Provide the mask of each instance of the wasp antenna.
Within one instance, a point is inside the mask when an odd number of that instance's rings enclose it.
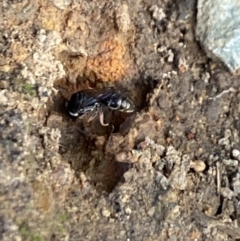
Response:
[[[109,124],[108,123],[104,123],[104,114],[102,110],[102,107],[99,111],[99,120],[102,126],[108,126]]]

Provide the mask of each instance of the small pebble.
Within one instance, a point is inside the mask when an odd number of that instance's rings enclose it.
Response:
[[[126,162],[127,158],[127,153],[123,151],[118,153],[115,155],[115,158],[118,163],[119,162]]]
[[[159,21],[165,18],[166,16],[166,15],[163,10],[164,9],[160,8],[156,5],[152,5],[150,8],[150,10],[152,13],[153,20],[154,19],[157,21]]]
[[[53,4],[58,8],[61,10],[63,10],[67,8],[71,3],[73,1],[69,0],[53,0]]]
[[[129,215],[132,213],[132,210],[128,207],[125,208],[125,212],[128,216]]]
[[[122,4],[116,11],[116,23],[120,32],[126,33],[131,27],[131,18],[129,12],[128,5],[126,4]]]
[[[33,98],[31,102],[31,106],[35,109],[38,109],[39,105],[39,100],[36,96],[35,98]]]
[[[45,44],[47,48],[51,49],[51,48],[56,46],[60,44],[62,42],[62,38],[60,33],[56,31],[51,31],[47,34],[47,38]]]
[[[233,189],[236,194],[240,194],[240,174],[238,173],[237,173],[235,178],[234,176],[232,183]]]
[[[147,215],[148,214],[151,218],[154,214],[155,212],[155,207],[151,207],[148,211]]]
[[[2,90],[1,92],[0,90],[0,96],[1,102],[2,104],[6,104],[8,101],[8,99],[5,95],[6,90]]]
[[[9,87],[9,82],[4,80],[0,80],[0,89],[5,89]]]
[[[110,211],[105,208],[103,208],[102,213],[103,216],[105,217],[109,217],[110,215]]]
[[[33,59],[36,60],[38,60],[40,56],[38,52],[35,52],[33,55]]]
[[[223,164],[226,164],[224,165],[234,167],[238,166],[238,161],[237,160],[229,159],[224,159],[222,160]]]
[[[238,160],[240,160],[240,151],[236,149],[233,149],[232,154],[232,156]]]
[[[46,40],[47,36],[46,35],[46,31],[43,29],[42,29],[38,32],[37,39],[42,43]]]
[[[107,139],[103,136],[99,136],[96,138],[95,145],[98,146],[103,146],[106,140]]]
[[[222,138],[218,140],[218,144],[221,145],[225,146],[229,145],[230,141],[229,142],[228,138]]]
[[[235,196],[237,195],[230,189],[226,187],[222,187],[220,190],[221,195],[226,198],[231,199]]]
[[[199,160],[195,161],[191,161],[190,166],[192,168],[197,172],[201,172],[205,170],[206,169],[206,165],[203,161]]]

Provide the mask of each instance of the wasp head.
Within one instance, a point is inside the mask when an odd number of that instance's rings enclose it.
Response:
[[[69,100],[67,107],[67,110],[70,116],[75,117],[77,117],[80,113],[81,115],[82,110],[82,106],[84,99],[83,93],[79,92],[76,93],[71,96],[70,102]]]

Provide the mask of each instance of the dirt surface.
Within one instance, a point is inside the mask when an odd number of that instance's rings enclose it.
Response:
[[[73,1],[69,0],[5,1],[1,1],[0,37],[0,126],[0,239],[5,241],[78,240],[223,240],[240,240],[239,222],[240,188],[239,77],[230,75],[224,66],[207,58],[194,36],[196,13],[196,1],[185,0],[173,1]],[[87,118],[70,119],[66,111],[66,103],[74,92],[85,89],[109,87],[114,85],[117,90],[127,89],[137,107],[133,114],[105,111],[105,117],[110,127],[102,127],[97,118],[89,123]]]

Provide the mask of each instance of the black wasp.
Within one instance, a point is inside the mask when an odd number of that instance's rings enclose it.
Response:
[[[96,89],[82,90],[72,95],[67,107],[68,112],[70,116],[75,117],[79,116],[79,115],[83,116],[89,112],[93,112],[93,114],[88,121],[92,121],[99,113],[99,119],[102,126],[108,126],[104,122],[103,106],[107,106],[110,110],[114,110],[129,113],[133,112],[135,107],[133,101],[123,93],[117,91],[113,88],[103,88],[101,89]]]

